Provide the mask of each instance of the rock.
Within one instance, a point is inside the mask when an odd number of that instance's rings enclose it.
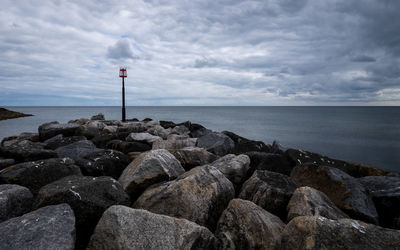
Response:
[[[286,208],[289,201],[293,193],[297,186],[285,175],[278,173],[268,171],[264,170],[256,170],[252,176],[243,185],[240,193],[239,198],[251,201],[260,206],[266,210],[280,217],[284,222],[286,219]]]
[[[190,136],[194,138],[199,138],[208,134],[213,133],[213,131],[209,129],[207,129],[203,127],[200,128],[193,131],[191,131]]]
[[[187,121],[179,124],[175,124],[178,126],[182,125],[188,128],[191,133],[203,128],[205,128],[202,125],[194,123],[189,122],[191,121]]]
[[[264,144],[266,143],[260,141],[256,141],[250,140],[249,139],[239,136],[232,132],[227,131],[223,131],[222,133],[228,136],[234,141],[235,145],[235,147],[232,153],[238,154],[242,154],[247,152],[254,151],[268,152],[270,151],[270,147]]]
[[[145,132],[146,130],[146,126],[145,128],[144,123],[140,122],[126,122],[121,125],[123,126],[118,127],[117,131],[120,132],[136,133]]]
[[[129,197],[124,191],[121,185],[115,180],[113,178],[104,176],[100,177],[74,176],[69,176],[44,186],[40,191],[35,202],[36,207],[40,207],[54,204],[65,203],[69,204],[73,209],[76,219],[77,241],[77,248],[84,249],[98,221],[106,209],[113,205],[129,205]]]
[[[161,126],[165,129],[172,128],[176,126],[176,124],[174,122],[170,121],[163,121],[161,120],[159,121],[160,125]]]
[[[148,128],[147,131],[149,133],[153,135],[161,137],[163,139],[167,139],[167,137],[170,133],[171,135],[171,128],[167,129],[165,129],[161,126],[159,125],[155,125],[153,126]],[[149,125],[152,122],[148,122]]]
[[[46,123],[41,125],[38,129],[40,140],[43,141],[51,138],[59,134],[61,134],[65,136],[71,136],[75,135],[75,132],[79,129],[80,125],[74,123],[60,124],[57,122],[49,122],[51,123]]]
[[[196,145],[197,139],[195,138],[189,138],[187,139],[174,139],[155,141],[152,146],[152,149],[165,149],[169,150],[180,149],[187,147],[195,147]]]
[[[6,147],[7,147],[17,142],[21,141],[26,140],[34,142],[39,142],[39,135],[36,133],[30,133],[24,132],[17,136],[4,137],[6,138],[2,139],[1,146]]]
[[[15,165],[9,167],[0,171],[0,181],[4,183],[21,185],[30,189],[33,194],[37,194],[40,188],[52,182],[67,176],[72,175],[81,175],[81,172],[78,166],[74,165],[74,161],[68,158],[51,158],[53,159],[42,160],[22,163]]]
[[[105,149],[106,147],[107,149],[107,144],[111,141],[116,139],[121,140],[125,140],[126,136],[130,133],[128,133],[123,132],[121,136],[120,133],[107,134],[109,133],[106,133],[102,132],[97,134],[91,139],[91,140],[96,147]],[[123,134],[124,137],[120,138]]]
[[[108,133],[110,134],[115,133],[117,132],[118,128],[117,126],[105,126],[103,130],[103,132]]]
[[[198,138],[197,142],[197,146],[206,149],[206,150],[219,156],[223,156],[232,152],[233,152],[235,145],[233,141],[227,136],[221,133],[213,132]]]
[[[205,165],[194,168],[178,177],[176,180],[150,187],[141,195],[133,205],[134,208],[141,208],[155,213],[167,215],[179,218],[184,218],[206,227],[214,231],[218,218],[229,202],[234,197],[235,193],[232,183],[219,171],[213,167]]]
[[[44,146],[44,148],[54,150],[60,147],[68,145],[78,141],[86,140],[86,137],[82,136],[77,136],[65,137],[61,134],[59,134],[43,142]]]
[[[133,160],[120,176],[119,180],[126,192],[134,199],[144,191],[148,186],[164,181],[169,181],[177,177],[185,172],[180,163],[171,153],[164,149],[159,149],[140,154],[134,161]]]
[[[152,145],[154,141],[161,140],[163,139],[161,137],[152,135],[148,133],[131,133],[126,139],[126,141],[130,142],[134,141],[139,142],[144,142],[150,145]]]
[[[118,179],[122,172],[128,165],[130,162],[130,158],[121,152],[114,150],[103,150],[105,151],[96,152],[86,155],[82,158],[77,160],[76,163],[80,167],[83,174],[90,176],[110,176],[116,179]]]
[[[270,149],[270,153],[278,154],[282,154],[288,149],[284,147],[278,142],[279,141],[274,140],[272,145]]]
[[[101,250],[112,249],[168,249],[172,250],[179,249],[217,249],[217,241],[213,234],[206,228],[184,219],[179,219],[163,215],[156,214],[143,210],[130,208],[123,206],[113,206],[105,211],[96,228],[87,249]]]
[[[60,205],[44,207],[26,214],[22,216],[10,219],[1,223],[0,224],[0,249],[17,249],[21,250],[26,249],[58,249],[73,250],[75,247],[75,220],[73,210],[66,204],[60,204]]]
[[[124,154],[128,154],[130,152],[142,152],[146,151],[151,150],[151,146],[146,143],[136,142],[128,142],[120,140],[111,140],[106,144],[106,148],[117,150],[123,152]]]
[[[400,177],[373,176],[369,176],[358,179],[361,184],[366,188],[371,195],[379,216],[380,221],[380,225],[391,228],[396,229],[400,229],[400,225],[399,221],[400,215]]]
[[[306,163],[294,168],[291,173],[291,179],[299,186],[309,186],[325,193],[333,203],[353,218],[376,224],[378,221],[378,214],[372,201],[364,187],[354,178],[340,170],[332,167],[322,166],[315,164]]]
[[[321,216],[317,217],[302,216],[295,218],[288,223],[283,232],[280,249],[378,249],[400,249],[400,231],[382,228],[371,224],[367,224],[360,221],[348,219],[330,220]]]
[[[322,216],[326,218],[335,220],[345,218],[350,218],[338,208],[335,205],[325,194],[313,188],[309,187],[300,187],[295,190],[291,198],[287,207],[288,213],[287,220],[289,221],[294,218],[300,216]]]
[[[0,185],[0,222],[4,221],[13,217],[19,216],[24,214],[30,211],[32,206],[33,198],[32,194],[28,188],[17,185],[8,184]]]
[[[57,153],[55,151],[51,150],[44,149],[44,145],[42,143],[34,142],[27,140],[21,140],[23,141],[18,141],[8,146],[4,146],[1,148],[5,156],[15,159],[18,162],[30,161],[57,157]]]
[[[15,160],[13,159],[8,159],[0,158],[0,170],[1,170],[5,168],[14,164],[15,164]]]
[[[188,170],[194,167],[204,165],[212,162],[216,160],[218,157],[202,148],[194,147],[185,147],[187,148],[177,149],[173,149],[169,151],[175,156],[177,160],[179,160],[181,164],[185,170]]]
[[[91,117],[91,120],[105,120],[104,114],[100,113]]]
[[[172,128],[171,132],[172,134],[185,135],[189,135],[190,131],[187,127],[183,125],[178,125],[180,126],[176,126]]]
[[[232,199],[226,209],[225,209],[218,222],[216,233],[222,240],[224,246],[223,249],[274,249],[279,246],[281,233],[284,229],[285,225],[279,218],[251,202],[249,201],[238,199]]]
[[[239,186],[240,185],[244,182],[247,175],[248,169],[249,171],[250,158],[246,155],[239,155],[237,156],[233,154],[228,154],[211,163],[210,165],[214,167],[223,173],[235,186]]]
[[[82,158],[87,155],[90,154],[105,151],[102,149],[96,148],[96,146],[90,141],[86,140],[82,140],[62,147],[57,148],[56,151],[58,155],[58,157],[62,158],[64,157],[68,157],[72,159],[77,160],[80,158]]]
[[[86,118],[79,118],[81,119],[71,120],[67,123],[75,123],[79,125],[83,125],[87,124],[90,120]]]
[[[256,152],[252,151],[254,152],[249,152],[245,153],[250,157],[251,162],[250,166],[251,168],[251,172],[254,172],[254,170],[266,170],[279,173],[284,174],[289,176],[291,171],[294,167],[295,165],[287,156],[279,154],[275,154],[262,152]]]

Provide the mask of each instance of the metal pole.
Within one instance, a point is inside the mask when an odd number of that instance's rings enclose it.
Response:
[[[125,122],[126,120],[125,102],[125,94],[124,81],[124,77],[122,77],[122,121]]]

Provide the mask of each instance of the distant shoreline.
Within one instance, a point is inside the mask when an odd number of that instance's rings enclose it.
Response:
[[[13,119],[22,117],[33,116],[32,114],[26,114],[9,110],[4,108],[0,108],[0,120],[2,120]]]

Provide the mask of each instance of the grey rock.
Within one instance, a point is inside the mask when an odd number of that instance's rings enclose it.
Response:
[[[0,249],[11,249],[25,250],[40,249],[49,249],[72,250],[75,248],[75,220],[73,210],[66,204],[60,204],[60,205],[44,207],[26,214],[22,216],[10,219],[1,223],[0,224]]]
[[[211,163],[210,165],[214,167],[223,173],[233,184],[237,186],[242,184],[245,180],[247,173],[249,169],[250,159],[247,155],[242,154],[237,156],[233,154],[228,154]]]
[[[274,140],[270,150],[271,153],[278,154],[282,154],[288,149],[284,147],[278,142],[278,141]]]
[[[126,141],[130,142],[134,141],[139,142],[144,142],[149,144],[150,145],[154,144],[152,143],[158,140],[162,140],[162,138],[161,137],[152,135],[148,133],[143,132],[141,133],[133,133],[129,134],[129,135],[126,139]]]
[[[159,141],[155,141],[152,146],[152,149],[168,149],[166,150],[181,149],[187,147],[195,147],[196,145],[197,139],[195,138],[190,138],[186,139],[172,139]]]
[[[169,151],[180,161],[180,162],[183,167],[187,170],[188,170],[194,167],[204,165],[215,161],[218,157],[202,148],[194,147],[185,147],[187,148],[177,149],[173,149]]]
[[[325,194],[313,188],[309,187],[300,187],[295,190],[291,198],[287,207],[288,213],[287,220],[289,221],[294,218],[300,216],[322,216],[326,218],[335,220],[345,218],[349,218],[348,215],[343,212],[331,201],[329,199]]]
[[[232,153],[238,154],[242,154],[248,152],[256,151],[265,152],[269,152],[271,147],[267,145],[266,146],[264,142],[260,141],[249,140],[249,139],[242,137],[232,132],[228,131],[223,131],[222,133],[228,136],[234,141],[235,145],[235,147]]]
[[[136,142],[128,142],[120,140],[112,140],[108,142],[107,141],[106,148],[117,150],[122,152],[125,154],[132,152],[142,152],[146,151],[151,150],[151,146],[146,143]]]
[[[167,139],[167,137],[170,133],[171,134],[172,129],[171,128],[167,129],[164,129],[162,126],[158,125],[153,125],[150,127],[148,127],[147,132],[153,135],[161,137],[163,139]],[[153,121],[149,122],[145,125],[149,125],[151,122],[155,122]]]
[[[278,173],[268,171],[264,170],[256,170],[252,176],[243,185],[240,193],[239,198],[251,201],[265,209],[270,212],[280,217],[284,222],[286,219],[286,208],[289,201],[293,193],[297,186],[285,175]]]
[[[133,198],[135,198],[149,186],[164,181],[169,181],[177,177],[185,172],[180,163],[171,153],[164,149],[158,149],[149,151],[140,155],[128,165],[121,175],[119,181],[127,193]]]
[[[4,183],[21,185],[30,189],[33,194],[37,194],[40,188],[52,182],[67,176],[72,175],[81,175],[81,172],[78,166],[74,165],[74,161],[68,158],[51,158],[53,159],[40,160],[38,161],[26,162],[14,165],[0,171],[0,181]]]
[[[180,176],[175,180],[154,186],[148,188],[138,199],[133,206],[135,208],[141,208],[155,213],[168,215],[173,217],[184,218],[206,227],[214,231],[218,218],[229,202],[234,197],[235,193],[233,185],[222,173],[215,168],[207,165],[194,168]]]
[[[146,131],[146,127],[145,127],[143,122],[126,122],[121,124],[123,125],[119,127],[118,128],[117,132],[122,132],[137,133],[144,132]]]
[[[5,156],[15,159],[18,162],[30,161],[57,157],[56,151],[44,149],[44,144],[38,142],[34,142],[27,140],[23,140],[21,141],[17,141],[10,145],[1,147]]]
[[[103,149],[100,149],[96,147],[93,143],[93,142],[86,140],[82,140],[62,147],[60,147],[55,150],[58,155],[58,157],[62,158],[64,157],[68,157],[72,159],[77,160],[89,154],[90,154],[103,151]]]
[[[43,141],[51,138],[59,134],[63,134],[65,136],[71,136],[75,135],[75,133],[80,126],[80,125],[74,123],[60,124],[57,122],[49,122],[51,123],[46,123],[41,125],[38,129],[40,140]]]
[[[3,138],[1,142],[1,146],[7,147],[17,142],[21,141],[26,140],[34,142],[39,142],[39,135],[36,133],[32,133],[24,132],[17,136],[11,136]]]
[[[100,113],[96,115],[94,115],[93,116],[92,115],[91,120],[105,120],[104,114]]]
[[[212,130],[202,127],[194,130],[191,130],[191,131],[190,135],[194,138],[199,138],[213,132]]]
[[[217,236],[220,237],[223,243],[223,249],[274,249],[279,246],[281,233],[284,229],[285,225],[278,217],[268,212],[260,207],[249,201],[238,199],[232,199],[229,204],[222,214],[218,222],[216,233]]]
[[[60,147],[65,146],[78,141],[85,140],[86,140],[86,137],[82,136],[77,136],[65,137],[61,134],[59,134],[43,142],[44,146],[44,148],[54,150]]]
[[[109,125],[105,126],[103,129],[103,132],[108,133],[110,134],[115,133],[117,132],[118,128],[117,126],[107,126]]]
[[[307,163],[295,167],[291,173],[291,179],[299,186],[307,186],[312,187],[326,194],[333,203],[353,218],[376,224],[378,223],[378,215],[372,200],[365,189],[356,178],[354,178],[340,170],[336,168]]]
[[[222,133],[212,132],[198,138],[197,142],[197,146],[205,149],[210,152],[220,156],[223,156],[232,152],[233,152],[235,145],[232,139]]]
[[[19,216],[30,211],[32,206],[33,198],[32,194],[28,188],[17,185],[9,184],[0,185],[0,222],[9,219],[13,217]]]
[[[172,128],[171,132],[172,134],[185,135],[189,135],[190,131],[187,127],[183,125],[178,125],[180,126],[176,126]]]
[[[217,249],[217,241],[213,234],[206,228],[184,219],[179,219],[163,215],[156,214],[143,210],[130,208],[123,206],[113,206],[105,211],[96,228],[87,249],[99,250],[118,249],[163,249],[167,250],[184,249]]]
[[[14,164],[15,164],[15,160],[13,159],[8,159],[0,158],[0,170],[1,170],[5,168]]]

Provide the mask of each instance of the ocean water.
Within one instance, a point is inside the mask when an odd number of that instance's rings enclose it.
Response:
[[[177,123],[189,120],[216,131],[228,130],[250,139],[259,140],[269,144],[276,140],[286,147],[297,148],[314,152],[338,159],[367,164],[394,172],[400,172],[400,107],[127,107],[127,118],[134,118],[143,119],[148,117],[153,119],[173,121]],[[106,119],[121,119],[121,107],[5,107],[15,111],[32,114],[35,116],[0,121],[0,139],[23,132],[37,132],[37,127],[45,122],[56,121],[63,122],[84,117],[88,118],[100,112],[105,114]]]

